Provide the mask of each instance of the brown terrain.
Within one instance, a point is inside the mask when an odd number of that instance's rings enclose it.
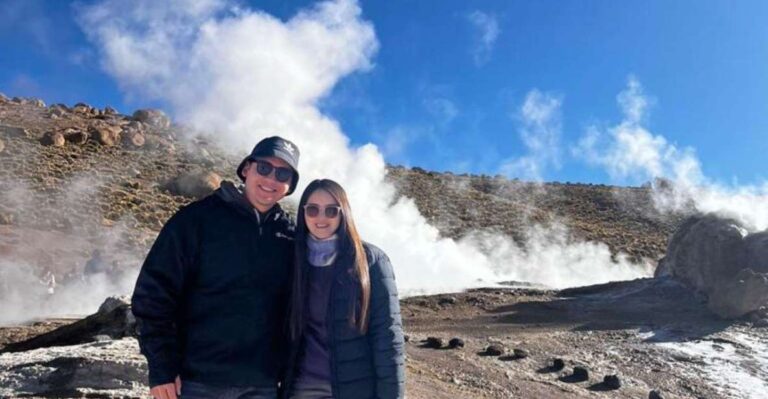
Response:
[[[562,398],[577,397],[636,398],[760,398],[741,388],[749,378],[731,383],[718,377],[713,361],[728,370],[744,370],[742,374],[765,380],[768,372],[757,348],[768,348],[762,330],[746,321],[726,322],[709,313],[701,297],[671,279],[647,279],[556,291],[513,281],[497,287],[447,294],[411,297],[401,301],[407,339],[407,389],[409,398]],[[22,264],[41,280],[51,273],[62,286],[79,274],[94,249],[111,247],[115,273],[132,274],[164,222],[181,206],[211,191],[222,178],[233,180],[235,166],[243,154],[228,154],[206,135],[190,136],[184,127],[171,124],[160,112],[139,112],[130,116],[81,104],[47,106],[38,100],[0,98],[0,267],[0,299],[14,287],[3,286],[3,273],[10,263]],[[522,182],[498,177],[458,175],[391,166],[388,177],[402,195],[413,198],[422,214],[446,237],[458,238],[477,229],[502,232],[522,243],[527,225],[559,222],[567,226],[573,239],[606,243],[614,255],[627,254],[633,259],[656,262],[665,252],[668,239],[683,217],[660,213],[653,207],[651,187],[616,187],[597,185]],[[62,316],[0,324],[0,350],[83,318]],[[50,391],[41,397],[129,397],[147,394],[141,380],[124,389]],[[3,371],[20,367],[13,353],[0,354],[0,398],[3,394]],[[584,381],[572,374],[574,366],[582,366],[589,372]],[[563,361],[563,368],[552,367],[555,358]],[[452,338],[459,338],[463,345],[448,345]]]

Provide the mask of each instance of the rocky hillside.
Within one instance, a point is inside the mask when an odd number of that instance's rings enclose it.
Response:
[[[674,236],[657,278],[618,282],[558,291],[521,284],[440,295],[410,297],[400,301],[407,338],[407,395],[413,399],[462,398],[766,398],[768,374],[766,327],[768,236],[765,232],[744,238],[732,221],[706,217],[681,223],[682,215],[661,214],[653,208],[650,188],[551,183],[537,184],[496,177],[457,175],[391,166],[388,177],[401,194],[413,199],[422,213],[445,236],[459,238],[479,228],[502,232],[522,243],[531,225],[565,225],[574,240],[604,241],[614,254],[625,253],[636,259],[655,260],[664,255],[669,236]],[[105,284],[105,280],[81,278],[84,264],[94,249],[110,248],[115,267],[137,264],[163,224],[179,207],[215,189],[222,179],[235,179],[234,168],[244,154],[227,154],[206,134],[192,134],[156,110],[139,110],[127,116],[109,108],[97,109],[85,104],[48,106],[35,99],[8,99],[0,94],[0,323],[0,350],[0,397],[146,397],[146,363],[139,353],[129,303],[108,299],[95,315],[13,323],[37,315],[60,314],[49,309],[69,309],[87,295],[102,299],[127,286]],[[76,275],[53,293],[36,283],[63,279]],[[21,267],[34,270],[28,285],[16,275]]]
[[[234,168],[244,154],[228,154],[204,134],[191,134],[182,126],[174,124],[160,111],[142,109],[126,116],[111,108],[97,109],[86,104],[46,106],[41,100],[0,97],[0,226],[17,226],[12,230],[0,228],[0,254],[16,251],[14,244],[37,233],[82,238],[85,248],[34,251],[40,263],[82,264],[92,249],[108,245],[136,253],[145,251],[164,222],[180,207],[216,187],[221,179],[235,179]],[[431,172],[392,166],[389,177],[401,194],[414,199],[421,212],[446,236],[457,238],[475,229],[489,229],[504,232],[518,241],[523,241],[527,225],[558,222],[567,226],[574,238],[605,242],[615,253],[624,252],[636,259],[645,258],[655,261],[663,254],[667,238],[678,223],[679,218],[661,215],[653,208],[649,188],[553,183],[537,184],[502,178]],[[60,273],[72,265],[53,268]]]
[[[681,221],[681,215],[662,214],[654,208],[649,187],[621,187],[601,185],[548,183],[535,183],[496,177],[431,172],[416,168],[391,167],[388,175],[402,194],[414,199],[420,210],[444,235],[457,238],[474,229],[491,229],[505,233],[519,242],[524,241],[526,228],[534,224],[547,225],[557,221],[568,227],[574,239],[604,242],[609,246],[613,253],[624,252],[637,260],[643,258],[655,260],[665,252],[667,239]]]

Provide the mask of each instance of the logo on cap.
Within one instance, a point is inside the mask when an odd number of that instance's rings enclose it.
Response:
[[[282,143],[285,148],[285,150],[289,152],[291,155],[295,155],[294,152],[295,151],[293,146],[289,143],[284,141],[283,143]]]

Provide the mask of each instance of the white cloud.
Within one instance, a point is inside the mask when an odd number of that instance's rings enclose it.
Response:
[[[749,230],[762,230],[768,227],[768,182],[749,186],[734,184],[724,185],[714,181],[703,173],[701,163],[692,147],[679,148],[664,137],[651,132],[642,124],[648,117],[648,108],[654,101],[644,94],[641,84],[635,77],[629,76],[627,88],[618,95],[617,101],[625,117],[620,123],[605,129],[595,126],[590,126],[573,151],[574,155],[594,165],[603,166],[613,179],[638,183],[663,178],[671,182],[671,190],[655,186],[654,199],[657,207],[662,210],[676,210],[689,209],[692,205],[697,211],[717,213],[740,220]]]
[[[617,101],[621,108],[624,118],[618,125],[610,127],[605,132],[599,127],[595,125],[590,126],[573,151],[575,156],[583,159],[592,164],[604,167],[613,179],[631,179],[636,183],[650,180],[657,177],[665,177],[698,185],[702,177],[700,165],[692,148],[679,149],[676,145],[669,143],[665,137],[651,133],[642,124],[648,116],[648,109],[653,100],[646,96],[640,83],[635,77],[630,76],[625,90],[617,96]]]
[[[500,32],[498,21],[495,15],[476,10],[467,15],[468,20],[476,30],[476,38],[472,53],[475,64],[479,66],[487,63],[490,59],[493,48]]]
[[[527,95],[525,100],[516,115],[522,125],[519,131],[520,137],[527,150],[527,154],[519,158],[511,158],[502,162],[500,172],[510,177],[519,177],[530,180],[541,180],[548,167],[559,169],[561,165],[560,160],[561,110],[562,98],[553,94],[541,92],[537,89],[532,89]]]

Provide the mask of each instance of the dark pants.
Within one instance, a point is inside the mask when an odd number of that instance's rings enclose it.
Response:
[[[332,389],[330,383],[316,382],[307,382],[297,381],[293,387],[289,396],[290,399],[333,399],[332,394]]]
[[[242,387],[222,387],[212,386],[191,381],[182,381],[181,394],[181,399],[273,399],[277,399],[277,388]]]

